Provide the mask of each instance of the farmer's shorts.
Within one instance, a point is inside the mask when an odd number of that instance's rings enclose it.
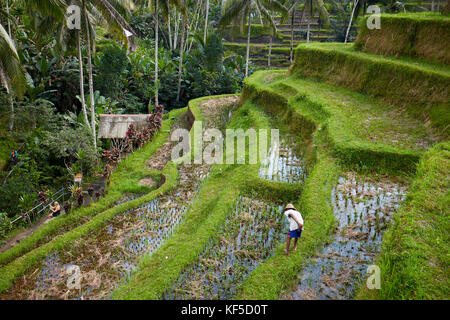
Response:
[[[288,238],[300,238],[302,230],[301,229],[297,229],[295,230],[289,231],[288,234]]]

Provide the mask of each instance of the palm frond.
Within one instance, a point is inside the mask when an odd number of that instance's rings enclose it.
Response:
[[[222,28],[228,25],[233,24],[234,26],[238,25],[242,27],[246,23],[243,23],[246,19],[247,14],[244,11],[251,1],[247,0],[226,0],[222,9],[222,16],[219,21],[219,27]]]
[[[65,12],[66,4],[64,0],[19,0],[18,2],[28,9],[32,11],[39,12],[44,15],[48,15],[60,20],[64,18]]]
[[[27,83],[24,69],[22,66],[13,41],[9,36],[7,32],[0,23],[0,45],[1,79],[2,84],[7,90],[10,93],[14,92],[17,97],[22,98],[25,92]]]
[[[124,36],[124,40],[128,42],[131,47],[134,47],[136,39],[135,40],[136,33],[128,23],[114,8],[107,0],[90,0],[93,4],[101,13],[104,18],[108,23],[111,29],[114,29],[123,33],[125,37]]]

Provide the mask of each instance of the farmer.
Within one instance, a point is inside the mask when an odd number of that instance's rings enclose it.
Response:
[[[284,251],[288,256],[289,253],[291,238],[295,238],[294,243],[293,250],[296,251],[298,238],[300,238],[303,227],[303,219],[300,213],[295,208],[292,204],[288,204],[284,209],[284,215],[288,218],[289,224],[289,230],[287,238],[286,248]]]
[[[54,204],[54,206],[50,205],[50,210],[53,212],[47,217],[51,218],[56,217],[61,213],[61,208],[58,202],[55,201]]]

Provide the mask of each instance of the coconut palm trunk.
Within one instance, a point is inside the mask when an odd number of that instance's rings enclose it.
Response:
[[[11,27],[9,16],[9,0],[6,0],[6,11],[8,16],[7,20],[8,28],[8,33],[10,38],[12,38]]]
[[[9,129],[11,132],[14,128],[14,121],[15,115],[14,104],[14,100],[12,94],[9,95],[10,113],[9,125]]]
[[[207,34],[208,24],[209,8],[209,0],[206,0],[206,13],[205,20],[204,37],[204,43],[206,43]]]
[[[345,41],[343,42],[347,43],[348,37],[353,20],[353,19],[357,5],[359,1],[360,0],[355,0],[350,19],[349,24],[347,28],[345,39]]]
[[[181,88],[182,73],[183,63],[184,45],[185,41],[186,18],[184,14],[183,13],[182,22],[182,31],[181,35],[180,52],[179,64],[178,77],[178,81],[177,96],[176,100],[177,102],[180,100]]]
[[[310,29],[311,17],[309,14],[308,18],[307,33],[307,41],[309,44],[310,40]]]
[[[274,33],[272,29],[269,43],[268,61],[268,68],[270,68],[271,64],[271,58],[272,46]]]
[[[158,72],[158,55],[159,47],[158,49],[159,35],[159,24],[158,13],[159,9],[158,2],[160,0],[155,0],[155,106],[159,106],[159,93]]]
[[[292,64],[293,60],[293,55],[294,37],[294,26],[295,12],[295,8],[293,8],[293,10],[291,20],[291,30],[290,53],[290,61]]]
[[[169,43],[169,49],[172,50],[173,48],[172,49],[173,45],[172,40],[171,21],[171,14],[169,11],[168,17],[168,21],[167,25],[168,29]]]
[[[248,76],[249,59],[250,47],[251,26],[251,11],[249,12],[248,23],[248,33],[247,40],[246,57],[245,75],[245,78],[249,77]]]
[[[90,99],[91,117],[91,128],[93,139],[94,149],[97,150],[96,134],[95,113],[95,103],[94,96],[93,77],[92,59],[91,46],[91,39],[90,30],[88,19],[88,14],[86,8],[84,0],[83,2],[83,6],[85,22],[86,34],[87,49],[88,61],[88,66],[89,88]]]
[[[81,41],[81,34],[80,36],[81,31],[77,30],[77,46],[78,54],[79,66],[80,86],[80,95],[84,120],[89,129],[90,130],[91,130],[91,126],[90,126],[87,114],[86,107],[85,99],[84,86],[84,78],[82,54]]]
[[[310,28],[312,12],[312,0],[309,1],[309,6],[308,10],[309,9],[308,17],[307,34],[307,41],[309,44],[310,40]]]

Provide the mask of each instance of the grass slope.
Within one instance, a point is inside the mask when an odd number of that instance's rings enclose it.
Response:
[[[424,127],[421,122],[401,114],[392,115],[390,108],[373,99],[342,88],[338,88],[308,80],[301,80],[294,76],[288,77],[282,72],[259,71],[245,81],[243,96],[269,111],[274,116],[287,119],[301,132],[311,132],[317,123],[326,134],[327,141],[330,145],[333,154],[341,164],[352,169],[360,169],[385,173],[392,173],[401,174],[414,172],[421,153],[434,140],[424,133]],[[397,141],[385,138],[389,135],[398,137]],[[422,141],[423,145],[417,142]]]
[[[362,19],[359,33],[355,43],[356,47],[368,52],[385,55],[389,55],[419,57],[429,60],[443,63],[450,64],[450,17],[443,16],[437,13],[425,12],[427,13],[391,14],[383,14],[380,18],[381,28],[377,29],[369,30],[366,23],[369,16]]]
[[[385,236],[381,253],[377,263],[381,270],[381,290],[369,290],[363,286],[358,298],[367,299],[446,299],[450,296],[450,259],[449,254],[450,240],[448,231],[450,227],[450,142],[436,145],[424,154],[418,167],[417,174],[400,212],[395,215],[394,224]]]
[[[71,214],[62,216],[52,220],[43,226],[12,248],[0,254],[0,267],[10,262],[33,249],[49,241],[52,237],[72,229],[86,221],[86,219],[110,208],[119,201],[124,194],[148,192],[152,191],[148,187],[138,186],[138,181],[147,176],[151,176],[158,177],[162,173],[144,168],[146,162],[167,139],[170,129],[176,117],[180,115],[183,109],[181,109],[170,113],[163,122],[163,126],[151,143],[146,144],[144,147],[136,151],[121,162],[118,167],[112,174],[110,180],[111,180],[107,195],[103,198],[87,207],[75,209]]]
[[[309,77],[334,85],[345,87],[368,96],[378,98],[399,110],[406,109],[413,117],[420,117],[443,132],[444,135],[450,135],[449,127],[450,119],[450,68],[443,65],[426,63],[410,59],[388,58],[359,52],[352,50],[351,45],[341,44],[319,44],[302,44],[297,47],[294,62],[290,69],[290,73],[298,78]]]
[[[296,198],[300,192],[299,186],[262,180],[257,177],[259,164],[254,165],[216,165],[211,171],[209,178],[203,182],[198,196],[186,214],[185,219],[178,227],[173,236],[157,251],[153,255],[144,257],[139,264],[137,270],[128,283],[124,283],[113,292],[113,299],[159,299],[178,277],[190,264],[194,263],[211,238],[215,236],[217,232],[232,210],[239,195],[247,194],[252,195],[257,194],[271,200],[284,201],[289,201]],[[270,128],[269,120],[264,113],[249,102],[236,111],[228,128]]]
[[[334,218],[330,202],[330,194],[336,178],[336,174],[338,170],[332,158],[324,154],[314,167],[312,172],[306,181],[298,206],[307,224],[302,235],[302,239],[299,243],[297,251],[292,251],[289,257],[283,251],[286,245],[280,245],[277,249],[275,254],[252,273],[250,277],[243,283],[237,295],[237,299],[247,300],[264,299],[274,300],[279,298],[280,293],[290,285],[295,280],[297,275],[301,270],[303,266],[319,247],[325,243],[327,236],[331,233],[334,222]]]

